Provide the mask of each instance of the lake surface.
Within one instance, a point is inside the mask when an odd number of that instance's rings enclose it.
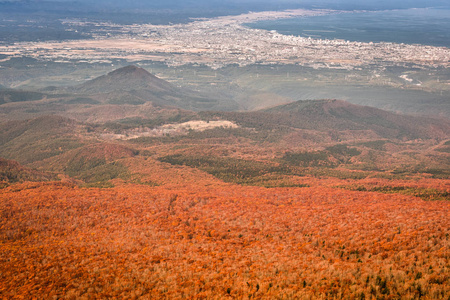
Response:
[[[245,25],[254,28],[269,30],[275,30],[280,33],[284,34],[323,39],[340,39],[352,41],[369,42],[389,42],[411,44],[421,44],[426,45],[450,47],[450,7],[443,8],[428,8],[366,12],[357,12],[333,14],[321,16],[265,21],[248,24]]]

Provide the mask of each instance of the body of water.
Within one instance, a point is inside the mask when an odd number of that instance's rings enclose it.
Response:
[[[356,12],[333,14],[323,16],[305,17],[298,18],[267,21],[262,21],[246,25],[252,28],[270,30],[274,30],[283,34],[322,39],[340,39],[352,41],[369,42],[387,42],[411,44],[421,44],[426,45],[450,47],[450,7],[444,8],[420,8],[400,10],[377,11],[367,12]]]

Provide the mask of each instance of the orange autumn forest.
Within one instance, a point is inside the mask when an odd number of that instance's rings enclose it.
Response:
[[[346,299],[377,300],[450,299],[450,118],[447,23],[437,0],[425,8],[414,1],[358,4],[353,1],[279,1],[174,1],[97,1],[0,1],[0,299]]]

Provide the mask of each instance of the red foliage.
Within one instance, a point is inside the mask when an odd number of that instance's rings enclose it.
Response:
[[[426,202],[410,196],[351,191],[324,187],[271,189],[233,186],[170,189],[159,187],[127,186],[110,189],[83,189],[65,184],[26,183],[1,190],[0,199],[0,294],[3,298],[76,299],[131,298],[135,299],[178,298],[257,298],[268,299],[279,298],[300,299],[321,298],[410,299],[418,297],[429,299],[447,299],[450,295],[449,227],[449,201]]]

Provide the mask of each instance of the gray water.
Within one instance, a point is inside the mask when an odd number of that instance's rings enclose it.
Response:
[[[423,8],[399,10],[393,10],[369,12],[357,12],[333,14],[323,16],[305,17],[257,22],[246,25],[252,28],[271,30],[275,30],[280,33],[284,34],[323,39],[340,39],[352,41],[369,42],[387,42],[411,44],[417,44],[437,46],[450,47],[450,7],[442,8]]]

